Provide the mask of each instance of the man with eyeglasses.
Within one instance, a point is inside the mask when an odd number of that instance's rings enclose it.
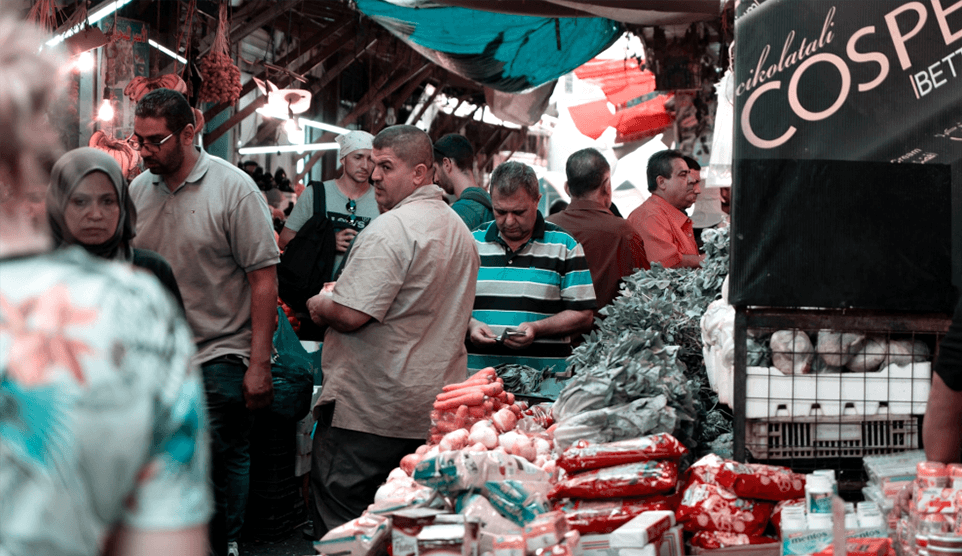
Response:
[[[157,89],[144,96],[135,109],[134,132],[127,142],[141,153],[146,171],[132,181],[129,192],[137,211],[137,235],[132,244],[161,253],[170,263],[182,292],[187,320],[191,326],[198,351],[194,361],[202,368],[211,432],[212,471],[216,510],[210,529],[211,549],[217,554],[235,554],[249,491],[249,436],[253,410],[268,407],[274,398],[270,362],[277,303],[276,265],[280,262],[269,209],[258,187],[243,170],[194,146],[195,131],[194,114],[183,94],[167,89]]]
[[[364,131],[354,130],[336,137],[343,172],[341,177],[323,182],[327,214],[334,227],[336,253],[332,270],[339,267],[352,240],[362,230],[379,214],[373,188],[369,182],[373,169],[371,154],[372,135]],[[313,215],[314,185],[305,189],[298,199],[279,236],[278,244],[282,250]]]

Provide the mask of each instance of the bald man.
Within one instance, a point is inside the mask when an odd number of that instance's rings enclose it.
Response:
[[[329,530],[359,516],[372,503],[377,489],[405,456],[424,443],[434,399],[444,385],[466,380],[467,356],[464,341],[474,301],[479,257],[473,238],[459,217],[444,202],[442,189],[432,183],[434,158],[432,142],[424,132],[413,126],[394,126],[381,131],[372,143],[373,178],[376,200],[383,213],[355,239],[342,273],[333,288],[310,299],[307,306],[315,323],[327,326],[322,361],[324,372],[322,395],[314,411],[319,420],[313,443],[311,479],[314,538],[320,538]]]

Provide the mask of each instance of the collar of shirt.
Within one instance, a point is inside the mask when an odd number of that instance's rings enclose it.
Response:
[[[392,208],[397,208],[409,203],[421,200],[434,200],[443,201],[443,190],[437,185],[430,184],[417,187],[410,195],[399,202]]]
[[[602,211],[608,214],[612,214],[609,209],[609,208],[594,200],[579,198],[572,198],[569,205],[565,210],[568,211],[577,211],[581,210],[588,211]]]
[[[673,224],[680,228],[690,222],[690,218],[685,212],[678,209],[659,196],[654,194],[645,202],[649,202],[662,211],[671,219]]]
[[[185,180],[183,185],[191,184],[195,184],[203,178],[209,169],[211,164],[210,157],[206,151],[195,146],[194,149],[198,150],[198,158],[193,168]],[[166,183],[162,176],[151,172],[151,178],[154,185],[165,185],[169,191],[175,192],[181,188],[181,184],[177,184],[177,189],[171,191],[170,185]]]
[[[518,249],[515,253],[520,252],[535,239],[543,239],[545,234],[546,225],[543,217],[539,210],[537,212],[535,225],[531,236],[527,242]],[[499,230],[496,221],[490,224],[485,234],[485,241],[490,242],[497,243],[505,247],[506,251],[510,251],[510,249],[502,238]]]

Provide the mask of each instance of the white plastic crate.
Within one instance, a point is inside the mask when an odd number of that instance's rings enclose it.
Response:
[[[758,460],[784,460],[862,457],[913,450],[919,447],[919,428],[918,417],[914,415],[843,416],[833,417],[775,417],[768,419],[749,419],[746,424],[746,449]]]
[[[891,365],[877,372],[861,373],[833,373],[786,375],[774,367],[747,367],[746,418],[753,419],[776,417],[823,416],[841,416],[846,415],[871,416],[883,413],[906,415],[924,413],[930,389],[931,362],[919,362],[903,366]]]

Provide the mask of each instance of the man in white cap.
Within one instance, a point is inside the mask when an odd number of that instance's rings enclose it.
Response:
[[[364,131],[354,130],[336,137],[343,174],[336,179],[323,182],[327,214],[333,223],[337,255],[331,268],[338,268],[348,247],[355,236],[380,214],[372,187],[369,180],[374,168],[371,158],[373,135]],[[313,215],[314,189],[321,183],[305,189],[292,210],[279,237],[279,246],[282,250]]]

